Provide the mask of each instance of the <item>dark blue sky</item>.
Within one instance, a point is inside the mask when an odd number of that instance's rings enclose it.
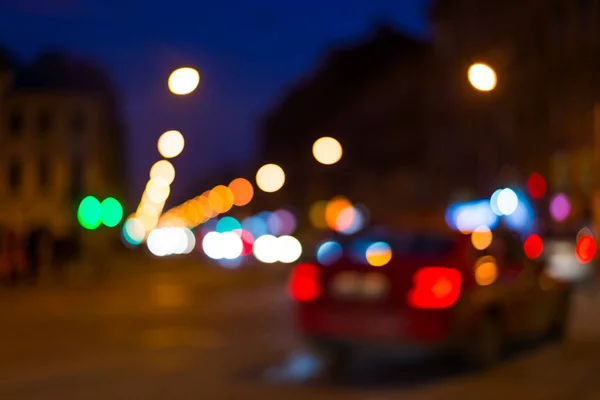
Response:
[[[374,20],[385,18],[414,33],[423,34],[425,30],[423,22],[426,0],[301,0],[222,0],[209,2],[194,0],[149,1],[135,0],[5,0],[0,18],[0,40],[27,61],[43,49],[61,49],[96,60],[110,71],[121,91],[129,135],[132,195],[141,194],[150,165],[159,158],[155,144],[159,135],[167,129],[180,129],[186,138],[187,149],[174,163],[178,173],[173,190],[180,194],[192,180],[228,163],[245,162],[254,155],[257,121],[284,92],[287,86],[312,69],[330,45],[356,38],[370,29]],[[201,76],[200,88],[190,97],[176,98],[166,90],[166,80],[170,71],[181,65],[190,65],[199,69]]]

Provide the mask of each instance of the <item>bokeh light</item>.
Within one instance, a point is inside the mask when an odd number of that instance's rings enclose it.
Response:
[[[81,202],[78,208],[77,215],[78,220],[81,226],[86,229],[90,230],[97,229],[102,222],[101,205],[98,199],[93,196],[86,196]]]
[[[256,179],[257,185],[261,190],[268,193],[272,193],[277,191],[281,189],[285,182],[285,174],[282,168],[275,164],[266,164],[259,169],[256,175]]]
[[[241,238],[237,233],[233,232],[226,232],[219,235],[222,243],[223,249],[223,258],[231,260],[239,257],[242,255],[244,247],[243,242]]]
[[[254,243],[253,249],[253,253],[256,259],[264,263],[270,264],[279,261],[279,243],[277,237],[270,235],[264,235],[257,238]]]
[[[199,84],[200,76],[197,70],[189,67],[185,67],[174,70],[169,77],[168,81],[168,85],[169,89],[173,94],[180,95],[185,95],[189,94],[195,90]]]
[[[341,245],[335,241],[326,241],[319,245],[316,253],[316,257],[319,263],[326,266],[331,265],[335,263],[340,260],[343,254],[343,250]]]
[[[302,246],[298,239],[292,236],[286,235],[277,238],[278,246],[278,261],[284,263],[292,263],[296,261],[301,257],[302,253]]]
[[[491,229],[484,225],[478,227],[472,232],[471,237],[471,241],[475,249],[480,250],[484,250],[488,248],[491,244],[493,240],[493,235]]]
[[[532,260],[536,259],[542,255],[544,246],[542,238],[536,234],[531,234],[526,238],[524,242],[523,247],[525,254],[528,258]]]
[[[469,81],[474,88],[480,91],[484,91],[485,92],[493,90],[495,88],[497,83],[497,79],[495,71],[489,66],[485,64],[481,63],[476,63],[471,66],[468,71],[468,77]]]
[[[276,235],[289,235],[293,234],[296,229],[297,225],[296,218],[293,213],[289,211],[284,209],[280,209],[272,213],[267,222],[268,222],[269,230],[273,231],[272,223],[277,228],[278,232]]]
[[[166,181],[160,178],[153,178],[148,181],[145,192],[150,201],[154,203],[162,203],[166,201],[170,194],[170,186],[166,182]]]
[[[101,202],[100,206],[101,216],[101,220],[104,225],[111,228],[117,226],[121,221],[123,217],[123,208],[119,201],[112,197],[108,197]]]
[[[222,218],[217,222],[216,227],[216,231],[220,233],[230,232],[233,231],[237,230],[241,230],[242,227],[239,221],[235,218],[230,216],[227,216]]]
[[[519,202],[518,196],[513,190],[509,188],[504,188],[499,194],[497,198],[497,206],[499,211],[504,215],[510,215],[514,213],[517,209]]]
[[[312,204],[309,210],[309,219],[312,225],[316,228],[320,230],[327,230],[328,226],[326,218],[326,211],[328,202],[324,200],[320,200]]]
[[[546,181],[542,175],[538,173],[534,173],[530,175],[530,176],[527,182],[527,189],[530,196],[534,199],[539,200],[543,198],[546,193],[547,185]]]
[[[346,235],[350,235],[354,234],[359,231],[364,227],[365,223],[365,219],[363,214],[359,208],[353,206],[348,208],[343,209],[339,214],[337,220],[337,231],[341,233]]]
[[[126,242],[131,245],[137,245],[141,244],[144,239],[146,234],[146,230],[143,223],[137,218],[133,217],[127,219],[123,226],[123,237]]]
[[[475,279],[477,284],[481,286],[486,286],[490,285],[496,281],[498,277],[498,269],[497,265],[496,260],[493,256],[483,256],[477,260],[475,267]]]
[[[551,198],[550,203],[550,213],[553,219],[558,222],[562,222],[567,219],[570,214],[571,210],[571,205],[569,200],[567,196],[562,193],[558,193]]]
[[[342,211],[349,208],[352,208],[352,204],[349,200],[344,197],[339,196],[335,198],[328,202],[325,211],[325,219],[328,227],[332,230],[337,231],[338,229],[338,219]],[[351,224],[351,220],[349,221],[342,221],[342,223],[346,223]]]
[[[173,166],[169,161],[165,160],[160,160],[153,165],[150,170],[150,179],[154,179],[161,178],[169,185],[172,183],[175,177],[175,170]]]
[[[202,244],[202,248],[205,254],[210,258],[216,260],[223,259],[225,252],[221,238],[221,234],[217,232],[213,231],[208,233],[203,237]]]
[[[580,263],[585,264],[591,262],[595,255],[597,250],[597,246],[596,242],[593,237],[589,236],[583,236],[577,241],[576,248],[576,255],[577,259]]]
[[[490,198],[490,206],[493,212],[498,216],[502,216],[503,214],[498,207],[498,198],[503,189],[499,189],[494,192]]]
[[[209,203],[211,207],[216,213],[220,214],[228,212],[233,206],[234,200],[234,196],[231,190],[227,187],[223,185],[219,185],[214,188],[209,192],[208,199]]]
[[[229,183],[228,187],[233,195],[234,199],[234,205],[239,207],[247,205],[252,199],[254,194],[254,190],[252,184],[246,179],[242,178],[238,178]]]
[[[165,158],[173,158],[179,155],[183,150],[185,145],[185,141],[183,135],[178,131],[174,130],[170,130],[165,132],[159,137],[157,145],[159,153]]]
[[[578,242],[582,237],[587,236],[594,237],[593,231],[590,229],[586,227],[584,227],[577,233],[576,238],[576,242]]]
[[[258,216],[252,216],[247,218],[242,221],[242,229],[247,231],[251,233],[251,235],[255,238],[265,235],[269,233],[269,229],[265,220]]]
[[[335,164],[341,159],[342,155],[342,147],[340,143],[335,139],[331,137],[323,137],[315,141],[313,145],[313,155],[318,162],[322,164],[329,165]]]
[[[365,253],[367,262],[372,266],[376,267],[380,267],[388,264],[391,260],[392,256],[392,252],[391,248],[388,243],[382,242],[377,242],[372,244],[367,248]]]

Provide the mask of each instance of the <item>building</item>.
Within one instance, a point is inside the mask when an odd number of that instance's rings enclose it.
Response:
[[[24,233],[37,228],[49,229],[56,236],[68,235],[77,227],[76,211],[78,203],[87,195],[94,195],[100,199],[110,196],[123,200],[125,184],[123,171],[124,163],[123,133],[114,90],[103,72],[95,66],[57,54],[44,54],[30,65],[5,67],[0,74],[2,85],[0,95],[0,161],[3,165],[0,171],[0,225],[15,228]]]
[[[436,55],[443,62],[462,66],[463,71],[473,62],[486,62],[496,70],[498,77],[498,88],[487,96],[471,91],[471,102],[457,102],[454,113],[471,112],[484,105],[488,107],[488,121],[492,121],[505,141],[503,162],[512,164],[523,177],[532,172],[539,172],[548,178],[550,192],[566,192],[574,204],[573,221],[579,221],[589,213],[594,179],[594,158],[600,163],[600,153],[594,157],[594,107],[598,100],[598,70],[600,58],[600,0],[535,0],[519,1],[493,0],[482,2],[471,0],[439,0],[432,3],[431,18]],[[461,130],[476,138],[481,133],[463,117]]]
[[[387,26],[380,26],[358,44],[333,50],[312,76],[295,87],[266,119],[263,127],[265,140],[262,162],[275,162],[282,166],[287,176],[286,184],[280,192],[266,196],[274,204],[289,204],[297,208],[300,214],[305,214],[312,203],[341,194],[356,202],[365,204],[371,211],[373,219],[389,219],[391,213],[404,212],[414,214],[416,209],[427,213],[433,208],[440,209],[448,188],[440,172],[448,170],[440,164],[433,167],[429,160],[441,153],[440,163],[454,159],[439,149],[437,135],[443,136],[443,123],[430,135],[425,133],[435,125],[427,120],[431,108],[425,92],[436,89],[433,83],[438,77],[430,74],[432,49],[429,43],[410,37]],[[344,154],[340,162],[331,166],[320,165],[314,160],[311,150],[314,141],[323,136],[332,136],[342,143]]]

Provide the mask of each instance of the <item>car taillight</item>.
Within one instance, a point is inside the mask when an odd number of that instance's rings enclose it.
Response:
[[[413,277],[413,287],[408,294],[408,302],[411,307],[429,309],[441,309],[451,307],[458,299],[460,294],[462,279],[460,272],[456,269],[441,267],[425,267],[416,271]]]
[[[314,264],[301,264],[296,266],[292,272],[288,288],[290,296],[295,300],[299,302],[311,302],[317,299],[321,295],[322,289],[319,279],[320,275],[320,270]]]

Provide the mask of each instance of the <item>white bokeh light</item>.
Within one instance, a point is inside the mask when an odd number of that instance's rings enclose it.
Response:
[[[202,241],[202,248],[204,252],[208,257],[212,259],[217,260],[224,258],[224,250],[222,244],[221,238],[221,234],[213,231],[206,234]]]
[[[278,261],[285,263],[292,263],[296,261],[301,257],[302,253],[302,246],[300,242],[295,237],[286,235],[287,236],[282,236],[277,239],[277,244],[279,248],[279,254]]]
[[[274,236],[270,235],[263,235],[255,240],[253,248],[253,253],[256,259],[264,263],[268,263],[270,264],[279,261],[279,243],[278,239]]]
[[[240,257],[243,251],[243,241],[237,233],[233,232],[225,232],[220,235],[220,239],[223,252],[223,258],[230,260]]]
[[[514,191],[509,188],[505,188],[498,194],[497,199],[497,207],[500,212],[504,215],[510,215],[514,213],[517,209],[519,202],[518,197]]]

